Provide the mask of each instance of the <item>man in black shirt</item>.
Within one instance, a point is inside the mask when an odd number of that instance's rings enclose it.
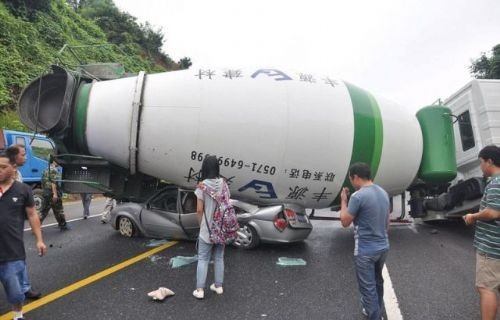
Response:
[[[4,288],[8,302],[12,305],[12,309],[14,313],[14,320],[23,320],[22,308],[25,298],[21,285],[21,281],[22,274],[25,268],[25,259],[26,257],[23,238],[24,230],[24,219],[26,214],[36,239],[36,246],[38,250],[38,255],[43,256],[46,252],[46,247],[43,241],[39,219],[34,206],[33,196],[31,190],[28,186],[13,179],[16,170],[14,165],[5,153],[0,153],[0,281]]]
[[[17,171],[14,178],[18,181],[22,183],[23,179],[22,175],[19,169],[25,164],[27,160],[26,155],[26,150],[24,145],[19,144],[15,144],[8,147],[5,151],[9,157],[11,162],[15,164]],[[21,286],[26,298],[29,299],[38,299],[41,297],[41,293],[33,290],[29,280],[28,272],[26,267],[21,278]]]

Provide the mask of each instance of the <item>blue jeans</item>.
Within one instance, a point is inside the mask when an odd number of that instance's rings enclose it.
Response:
[[[30,291],[31,287],[28,276],[27,268],[26,263],[24,269],[24,270],[19,280],[20,281],[21,289],[23,293],[28,293],[26,292]]]
[[[7,301],[12,305],[18,305],[23,303],[25,299],[24,293],[22,290],[21,281],[23,274],[26,269],[25,260],[15,260],[17,261],[0,262],[0,281],[4,288],[7,297]]]
[[[358,255],[354,257],[355,265],[362,305],[368,314],[368,318],[371,320],[380,320],[383,313],[384,304],[383,299],[384,290],[383,285],[382,270],[389,250],[385,250],[369,255]]]
[[[211,257],[212,249],[214,246],[214,263],[215,283],[216,287],[220,287],[223,285],[224,271],[224,245],[207,243],[200,239],[198,241],[198,252],[197,275],[197,281],[196,288],[205,288],[209,262]]]

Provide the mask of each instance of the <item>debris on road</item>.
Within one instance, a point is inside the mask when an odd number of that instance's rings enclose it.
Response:
[[[152,255],[154,256],[150,256],[149,258],[151,262],[155,263],[160,260],[164,258],[163,257],[158,255]]]
[[[275,264],[282,266],[303,266],[307,265],[307,262],[304,260],[300,258],[293,258],[283,257],[279,257],[278,260],[279,261]]]
[[[192,263],[197,262],[199,256],[195,255],[191,257],[187,256],[177,256],[170,259],[169,264],[171,268],[178,268]]]
[[[148,247],[155,247],[168,243],[169,241],[165,239],[153,239],[149,241],[148,242],[145,246]]]
[[[171,290],[167,288],[163,287],[159,287],[158,289],[150,292],[147,295],[153,299],[155,301],[162,301],[167,297],[175,295],[175,293]]]

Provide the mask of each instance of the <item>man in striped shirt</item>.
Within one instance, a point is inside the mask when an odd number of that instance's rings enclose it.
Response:
[[[471,213],[464,216],[465,223],[469,225],[476,223],[474,245],[476,249],[476,286],[480,296],[480,305],[481,315],[483,320],[492,320],[496,319],[498,303],[498,299],[500,291],[500,219],[500,186],[500,148],[494,145],[490,145],[483,148],[479,153],[480,167],[485,177],[490,177],[491,179],[485,189],[480,204],[480,210],[476,213]]]

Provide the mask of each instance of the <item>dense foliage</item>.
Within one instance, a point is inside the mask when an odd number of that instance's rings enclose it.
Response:
[[[500,79],[500,44],[499,44],[492,48],[491,54],[482,53],[480,57],[472,61],[472,65],[470,67],[471,74],[476,78],[481,79]]]
[[[123,64],[128,72],[137,72],[141,70],[156,72],[188,68],[192,64],[188,57],[175,62],[162,51],[164,36],[161,30],[155,30],[148,23],[138,24],[135,17],[120,11],[111,0],[1,0],[0,5],[0,85],[0,122],[2,126],[14,129],[23,129],[21,125],[14,115],[15,105],[21,91],[30,81],[48,70],[49,65],[55,63],[69,66],[83,63],[102,62],[118,62]],[[66,44],[68,49],[59,53]]]
[[[121,12],[114,4],[112,0],[68,0],[76,11],[83,17],[95,22],[102,30],[105,30],[108,41],[117,45],[121,45],[125,43],[137,43],[147,56],[168,69],[178,69],[183,66],[183,59],[190,59],[184,57],[179,63],[175,63],[169,56],[161,50],[165,40],[161,29],[156,30],[147,22],[144,24],[138,24],[136,18],[125,12]]]

